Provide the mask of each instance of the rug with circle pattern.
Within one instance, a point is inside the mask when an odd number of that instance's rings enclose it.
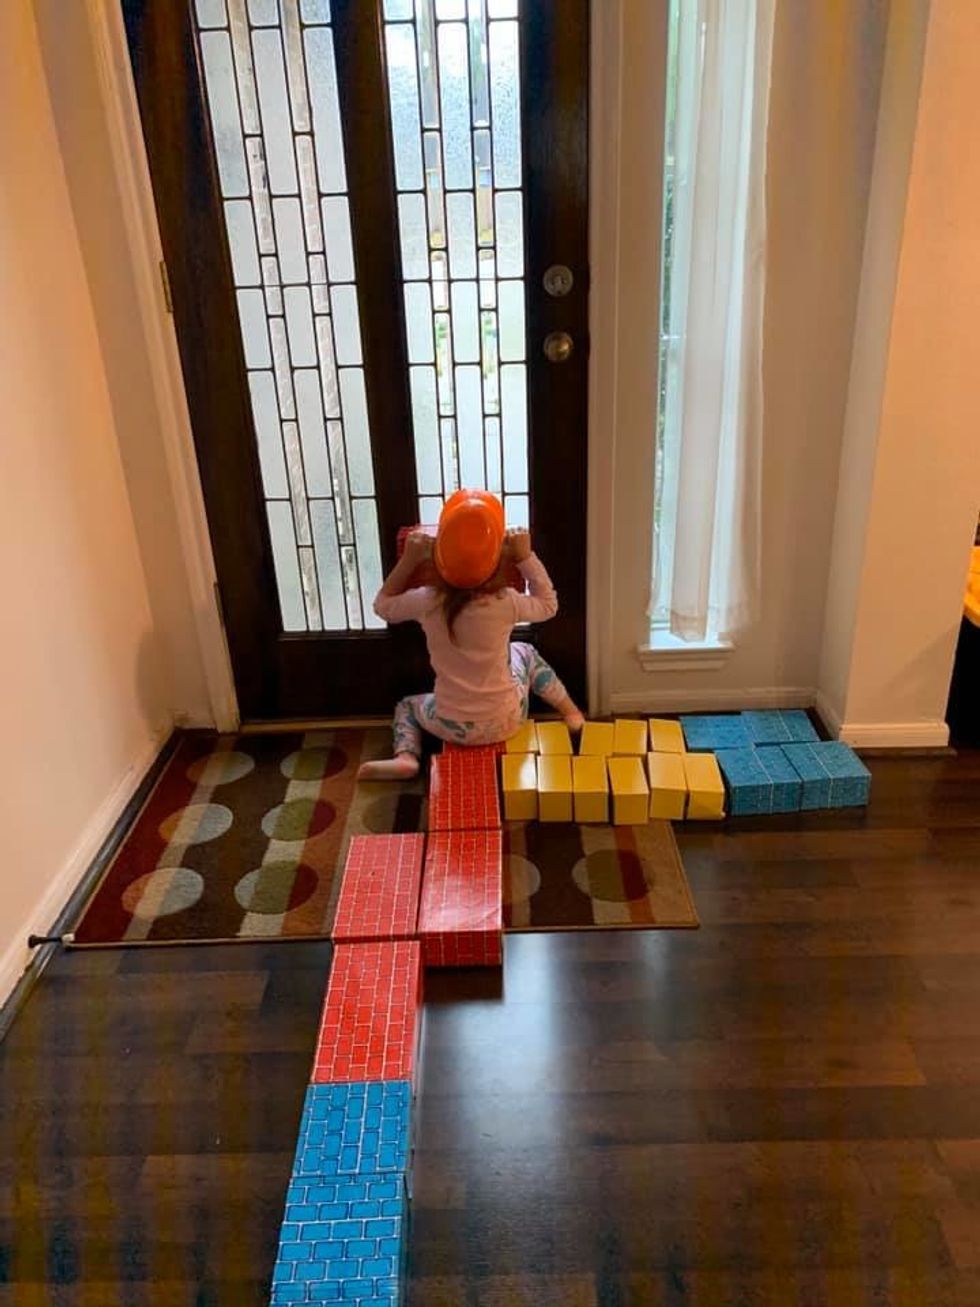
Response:
[[[74,933],[76,944],[128,944],[327,936],[347,846],[353,834],[425,830],[424,784],[421,780],[408,784],[356,784],[356,770],[364,759],[382,756],[390,746],[390,730],[382,727],[228,737],[184,736],[87,905]],[[504,892],[505,923],[509,929],[536,930],[622,926],[685,926],[698,924],[671,829],[665,822],[634,829],[529,824],[514,824],[505,829]]]

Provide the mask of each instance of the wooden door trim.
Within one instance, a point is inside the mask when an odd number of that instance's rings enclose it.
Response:
[[[167,488],[174,504],[181,558],[193,610],[187,616],[194,626],[208,697],[209,719],[186,703],[172,702],[170,708],[190,726],[214,726],[223,733],[236,730],[240,722],[234,679],[215,592],[216,572],[173,320],[166,309],[161,282],[162,245],[121,7],[103,0],[85,0],[84,11],[93,49],[106,130],[128,244],[118,257],[128,258],[138,302],[142,332],[168,474]]]

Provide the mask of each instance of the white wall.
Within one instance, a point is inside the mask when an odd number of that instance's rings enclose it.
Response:
[[[846,5],[813,4],[811,0],[778,0],[775,24],[769,148],[767,282],[764,365],[765,419],[762,612],[758,623],[720,668],[644,671],[635,652],[646,636],[652,467],[652,402],[655,384],[656,299],[650,274],[659,259],[662,85],[651,71],[662,56],[665,0],[612,0],[598,9],[594,65],[607,85],[594,102],[592,495],[590,577],[595,633],[592,649],[594,707],[641,708],[810,702],[817,683],[840,451],[888,15],[887,0],[857,0]]]
[[[213,571],[189,430],[185,421],[186,450],[167,449],[179,440],[174,419],[154,366],[166,349],[165,333],[172,333],[160,289],[157,248],[135,248],[134,229],[140,222],[136,192],[142,181],[152,229],[149,239],[155,246],[156,234],[148,177],[139,177],[142,147],[125,50],[122,46],[119,0],[82,0],[67,6],[60,0],[33,0],[42,56],[75,223],[104,358],[107,383],[152,611],[159,659],[164,670],[177,720],[192,725],[214,725],[214,712],[199,622],[213,622]],[[198,518],[196,533],[202,557],[186,558],[174,490],[174,460],[184,457],[190,513]],[[125,109],[137,134],[132,193],[121,184],[119,154],[125,151]],[[178,376],[178,406],[183,405],[182,384]],[[197,563],[197,586],[190,584]],[[117,86],[105,87],[115,73]]]
[[[74,887],[103,835],[171,726],[169,694],[119,452],[113,408],[46,87],[30,0],[5,0],[0,9],[0,389],[2,400],[0,435],[4,496],[0,525],[3,630],[0,642],[0,791],[3,801],[0,895],[0,1001],[27,961],[26,934],[47,928]]]
[[[895,0],[889,36],[889,58],[875,169],[840,482],[821,676],[821,707],[845,738],[857,743],[943,745],[948,736],[944,718],[964,585],[980,500],[980,456],[976,396],[980,302],[980,135],[972,129],[980,74],[980,7]]]

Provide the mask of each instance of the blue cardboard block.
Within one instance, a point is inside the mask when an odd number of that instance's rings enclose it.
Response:
[[[299,1221],[298,1239],[281,1237],[271,1290],[271,1307],[295,1303],[343,1303],[363,1307],[395,1307],[404,1281],[407,1249],[407,1210],[403,1176],[332,1177],[314,1176],[292,1181],[287,1206],[314,1212],[312,1218]],[[295,1233],[295,1223],[290,1223],[290,1235]]]
[[[328,1177],[345,1175],[363,1177],[374,1174],[403,1174],[407,1168],[409,1151],[411,1087],[408,1081],[311,1084],[307,1090],[293,1170],[294,1177],[311,1176]]]
[[[757,759],[755,750],[751,748],[718,749],[716,756],[728,793],[728,810],[731,817],[767,813],[771,811],[773,791],[772,781]]]
[[[830,778],[831,785],[830,806],[835,807],[864,806],[869,802],[871,773],[847,744],[837,741],[819,743],[811,747]]]
[[[782,746],[783,752],[800,779],[802,786],[801,801],[800,805],[803,810],[812,810],[830,807],[831,797],[831,778],[819,760],[815,751],[818,746],[811,743],[792,743]]]
[[[773,787],[771,812],[776,813],[794,812],[800,810],[802,799],[802,781],[780,745],[760,747],[756,751],[757,759],[769,777]]]
[[[817,742],[818,736],[806,712],[799,710],[772,710],[758,711],[743,711],[741,718],[751,742],[756,745],[771,745],[795,742]]]
[[[720,749],[734,749],[750,747],[751,741],[740,714],[710,715],[698,715],[682,715],[680,719],[688,751],[716,751]]]

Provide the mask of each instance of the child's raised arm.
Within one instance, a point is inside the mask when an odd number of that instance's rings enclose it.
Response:
[[[558,612],[558,597],[543,562],[532,552],[529,532],[522,530],[512,530],[507,533],[506,548],[528,583],[529,594],[515,594],[516,621],[542,622],[551,618]]]
[[[430,558],[432,550],[432,539],[423,532],[416,531],[409,534],[401,557],[386,578],[373,604],[374,612],[384,621],[392,623],[416,619],[421,616],[430,597],[430,592],[425,588],[406,590],[409,581],[420,565]]]

